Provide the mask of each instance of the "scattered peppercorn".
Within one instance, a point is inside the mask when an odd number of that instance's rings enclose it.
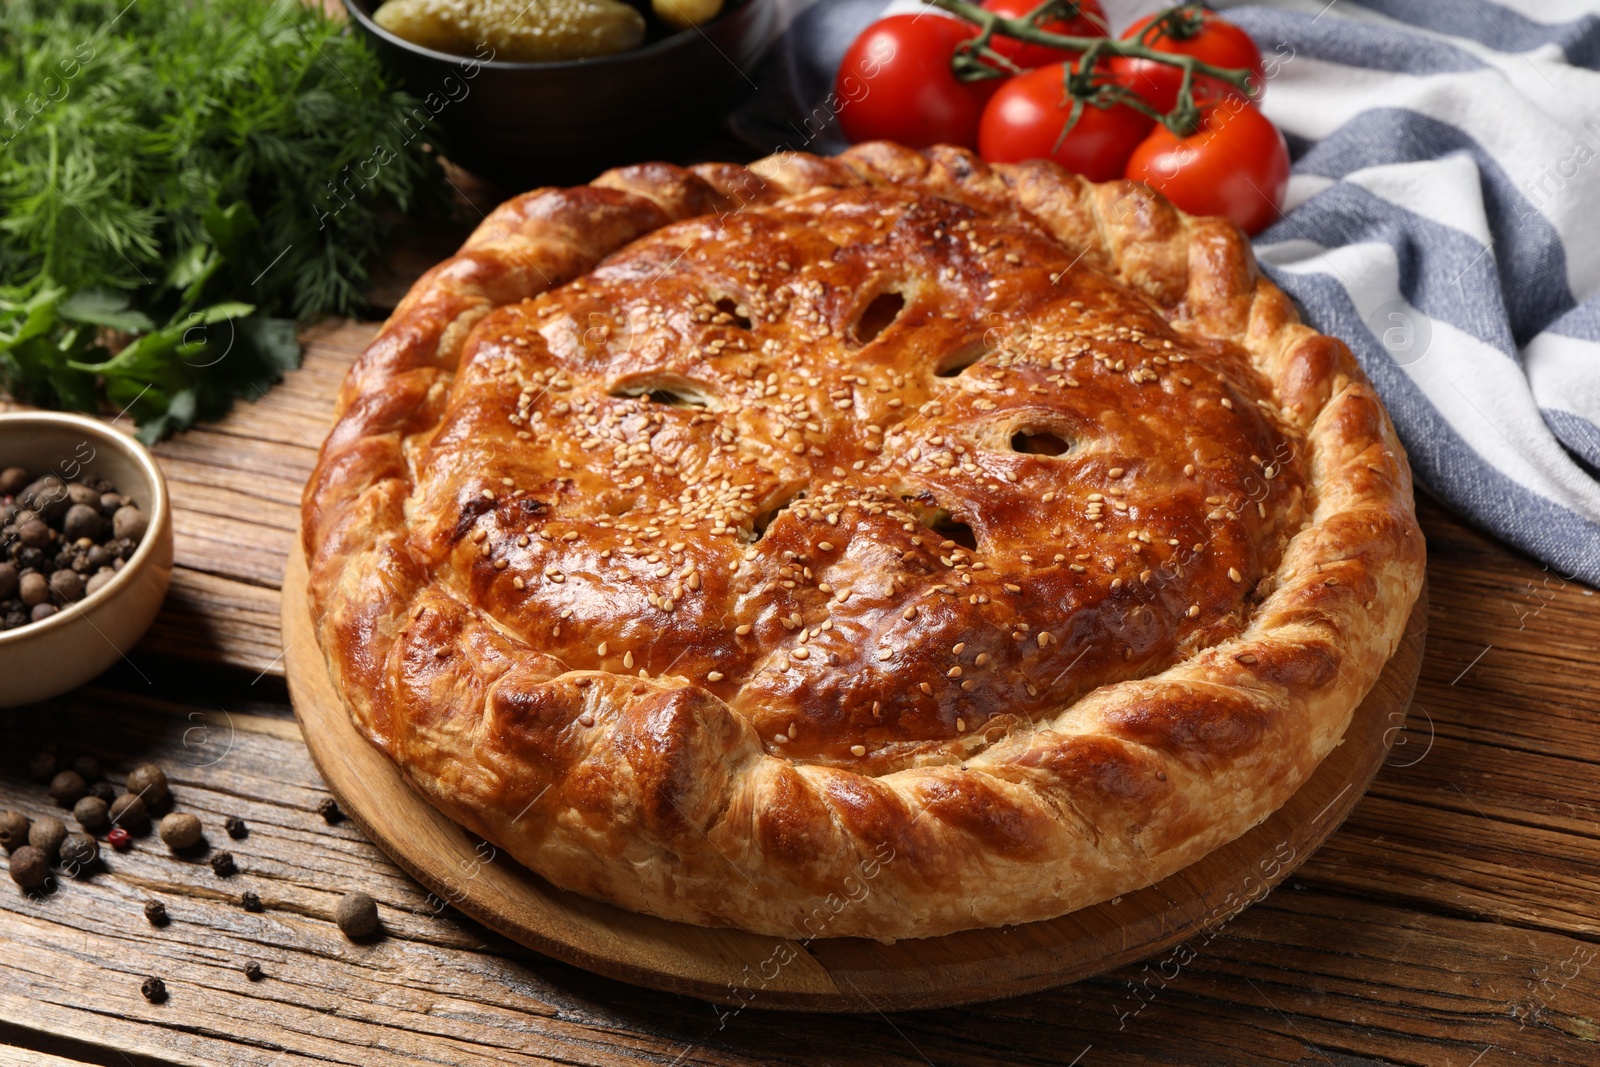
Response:
[[[219,851],[212,856],[209,861],[215,875],[219,877],[229,877],[237,873],[237,865],[231,852]]]
[[[74,759],[72,763],[72,769],[78,773],[86,783],[95,782],[101,778],[102,771],[99,763],[93,756],[83,755]]]
[[[119,851],[126,851],[132,845],[131,836],[124,828],[115,827],[107,833],[108,843],[115,849]]]
[[[47,861],[54,862],[59,853],[60,847],[68,832],[61,819],[47,815],[34,820],[29,830],[29,844],[43,853]]]
[[[264,976],[261,966],[258,962],[252,961],[246,963],[244,970],[245,976],[252,982],[261,980]]]
[[[48,790],[50,794],[62,807],[72,808],[77,801],[87,794],[87,784],[81,775],[73,770],[62,770],[52,777]]]
[[[118,796],[115,788],[110,782],[102,780],[91,784],[89,788],[89,795],[100,799],[109,806]]]
[[[4,847],[8,853],[13,852],[27,843],[30,824],[30,820],[24,815],[15,811],[6,811],[0,814],[0,846]]]
[[[358,891],[346,894],[337,905],[335,916],[336,923],[348,939],[358,939],[372,934],[379,928],[380,920],[375,901],[370,895]]]
[[[126,782],[129,793],[141,796],[148,808],[158,808],[170,795],[169,784],[166,774],[160,767],[152,763],[145,763],[136,767],[128,774]]]
[[[168,913],[164,903],[158,900],[151,900],[144,903],[144,915],[151,924],[159,927],[164,926],[170,921]]]
[[[248,912],[254,912],[258,913],[264,910],[262,902],[258,894],[252,890],[246,890],[241,897],[241,903],[243,908]]]
[[[40,782],[49,782],[57,772],[58,766],[57,759],[54,753],[47,751],[38,751],[30,758],[29,769],[31,777]]]
[[[225,821],[225,829],[230,838],[237,840],[245,838],[248,834],[248,826],[242,818],[235,816],[228,816]]]
[[[18,848],[11,854],[9,872],[16,884],[25,891],[34,889],[43,884],[49,875],[50,867],[49,859],[40,848],[29,845],[25,845]]]
[[[200,841],[202,834],[201,824],[197,817],[187,812],[175,812],[164,817],[160,822],[158,830],[161,840],[175,851],[190,848]]]
[[[148,977],[141,983],[141,993],[148,1002],[155,1004],[163,1003],[167,998],[167,990],[163,980],[156,977]]]
[[[337,803],[330,797],[320,801],[317,807],[318,814],[330,825],[340,822],[344,816]]]
[[[73,877],[84,877],[91,871],[98,858],[98,845],[94,838],[85,833],[71,833],[66,836],[60,848],[60,866]]]
[[[141,832],[148,827],[150,820],[146,806],[139,796],[132,793],[128,793],[117,797],[109,806],[108,814],[111,822],[128,832]]]
[[[105,827],[109,821],[109,807],[105,801],[93,795],[88,795],[78,800],[73,809],[74,818],[87,830],[94,831]]]

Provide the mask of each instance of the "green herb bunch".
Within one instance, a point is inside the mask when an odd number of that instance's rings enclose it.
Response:
[[[147,441],[225,412],[235,396],[255,396],[300,361],[294,320],[361,310],[367,263],[381,250],[391,215],[445,204],[443,175],[428,146],[436,139],[422,107],[390,86],[371,51],[319,8],[294,0],[4,0],[0,5],[0,385],[16,397],[44,405],[94,410],[104,401],[133,415]]]

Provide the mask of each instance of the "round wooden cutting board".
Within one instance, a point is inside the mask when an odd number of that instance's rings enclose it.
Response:
[[[1414,610],[1400,647],[1355,715],[1343,741],[1281,809],[1253,830],[1157,884],[1054,920],[889,944],[861,939],[792,940],[675,923],[626,911],[557,889],[446,818],[410,789],[397,768],[358,733],[342,704],[316,642],[305,591],[308,571],[297,539],[283,585],[282,625],[291,698],[313,760],[343,808],[373,841],[443,902],[530,948],[605,976],[733,1006],[810,1011],[880,1011],[948,1006],[1014,995],[1081,979],[1196,939],[1261,898],[1312,854],[1355,807],[1399,734],[1418,674],[1426,630],[1426,590]],[[1192,947],[1173,950],[1172,962],[1181,966]]]

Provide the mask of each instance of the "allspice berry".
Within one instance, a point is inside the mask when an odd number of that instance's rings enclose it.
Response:
[[[128,774],[126,783],[129,793],[141,796],[148,808],[156,808],[169,797],[169,784],[165,772],[158,766],[152,763],[145,763],[136,767]]]
[[[72,505],[67,511],[63,520],[62,532],[69,541],[76,541],[80,538],[98,539],[103,531],[104,520],[100,514],[98,507],[80,503]]]
[[[129,832],[142,832],[149,824],[149,816],[145,803],[136,794],[128,793],[117,797],[109,806],[108,813],[110,821],[119,827]]]
[[[57,773],[52,779],[48,788],[50,795],[63,807],[71,808],[87,794],[87,784],[79,773],[73,770],[64,770]]]
[[[73,811],[74,817],[85,830],[97,831],[109,824],[109,805],[102,799],[96,796],[89,795],[80,799],[74,806]]]
[[[18,886],[24,890],[31,890],[43,884],[50,874],[49,860],[41,850],[33,846],[23,845],[10,855],[9,873]]]
[[[358,891],[346,894],[337,905],[335,916],[336,923],[347,938],[356,939],[369,936],[379,929],[380,921],[375,901],[370,895]]]
[[[124,505],[115,512],[112,520],[114,537],[120,540],[127,539],[135,543],[141,541],[148,529],[149,517],[135,505]]]
[[[60,865],[64,871],[74,877],[84,877],[91,871],[98,858],[98,845],[94,838],[82,833],[71,833],[66,836],[60,848]]]
[[[27,607],[33,607],[45,604],[49,598],[49,585],[45,576],[36,571],[29,571],[21,576],[19,583],[19,597]]]
[[[168,847],[176,851],[192,847],[200,841],[202,833],[201,823],[197,817],[187,812],[175,812],[164,817],[159,824],[159,836]]]
[[[84,578],[76,572],[69,569],[56,570],[50,577],[49,586],[53,597],[63,602],[75,602],[84,596],[85,588]]]
[[[68,832],[64,823],[58,818],[46,815],[34,820],[29,830],[29,845],[43,853],[47,860],[53,862],[58,855],[60,847]]]
[[[27,844],[30,821],[25,815],[15,811],[6,811],[0,814],[0,844],[10,853]]]
[[[75,770],[87,783],[93,783],[101,778],[101,768],[98,760],[91,756],[85,755],[75,758],[72,762],[71,769]]]
[[[29,769],[31,777],[37,782],[49,782],[57,772],[58,764],[56,755],[52,752],[45,750],[37,751],[29,760]]]

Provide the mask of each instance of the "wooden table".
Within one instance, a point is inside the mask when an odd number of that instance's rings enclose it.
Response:
[[[206,823],[212,848],[233,851],[240,873],[220,879],[202,859],[174,859],[151,837],[109,859],[108,870],[37,900],[0,885],[0,1063],[29,1065],[288,1064],[876,1064],[1415,1064],[1484,1067],[1514,1063],[1600,1064],[1600,600],[1421,501],[1431,558],[1428,649],[1411,717],[1396,753],[1346,825],[1282,888],[1189,950],[1056,991],[961,1010],[826,1018],[723,1008],[619,985],[534,955],[441,907],[348,824],[328,825],[315,810],[327,795],[304,750],[281,677],[277,592],[300,495],[341,374],[374,327],[337,322],[311,330],[306,366],[254,404],[158,447],[176,503],[178,570],[164,616],[126,663],[75,696],[0,718],[0,807],[47,812],[50,800],[26,775],[27,756],[49,741],[121,769],[148,757],[168,767],[179,802]],[[365,945],[347,942],[330,921],[340,893],[363,888],[379,900],[387,934]],[[145,975],[163,977],[171,997],[152,1006],[138,992]],[[157,929],[142,917],[146,899],[164,900],[173,921]],[[231,842],[219,829],[227,814],[248,820],[249,837]],[[259,893],[264,912],[242,909],[243,891]],[[245,977],[246,961],[262,964],[260,981]]]

